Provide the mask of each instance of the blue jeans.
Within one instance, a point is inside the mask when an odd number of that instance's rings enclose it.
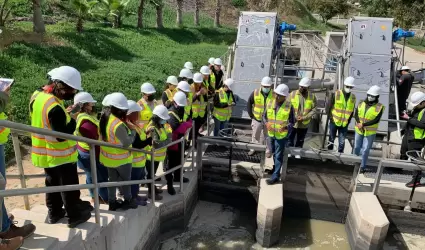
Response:
[[[86,178],[86,184],[93,184],[92,177],[90,163],[90,154],[89,152],[85,152],[78,150],[78,159],[77,166],[85,172]],[[102,165],[99,161],[99,159],[96,159],[97,171],[97,175],[98,183],[107,182],[108,180],[108,171],[106,167]],[[106,188],[99,188],[99,195],[103,201],[107,202],[108,200],[108,189]],[[94,197],[93,190],[89,188],[90,195],[92,198]]]
[[[5,232],[5,231],[9,230],[11,223],[12,223],[9,218],[6,210],[4,202],[4,198],[2,198],[2,221],[2,225],[1,232]],[[4,145],[0,145],[0,171],[6,182],[6,171],[5,154],[4,149],[5,149]]]
[[[360,167],[364,169],[367,165],[367,162],[370,150],[373,144],[373,142],[376,136],[376,134],[365,136],[361,135],[356,132],[355,135],[355,139],[354,154],[358,156],[362,155],[362,159]]]
[[[292,128],[290,130],[288,138],[289,142],[289,146],[292,147],[302,148],[304,143],[305,138],[308,131],[308,128]],[[296,136],[296,141],[295,139]]]
[[[288,138],[279,139],[273,138],[275,137],[270,137],[271,149],[273,153],[274,167],[274,171],[271,178],[273,180],[278,180],[280,176],[280,171],[283,163],[285,146],[286,146],[288,142]]]
[[[131,180],[144,180],[146,175],[146,172],[145,167],[139,168],[132,167],[131,178]],[[139,192],[140,184],[133,184],[135,185],[131,185],[131,193],[133,198],[137,197]]]
[[[221,130],[227,128],[228,124],[228,121],[220,121],[214,117],[213,116],[214,122],[214,136],[219,136],[220,129]]]
[[[343,153],[344,151],[345,143],[345,139],[347,134],[348,128],[348,126],[344,127],[341,127],[337,126],[332,122],[330,122],[329,125],[329,142],[334,143],[336,137],[337,131],[338,133],[338,151],[339,153]],[[330,144],[328,147],[329,150],[333,150],[334,146],[333,144]]]

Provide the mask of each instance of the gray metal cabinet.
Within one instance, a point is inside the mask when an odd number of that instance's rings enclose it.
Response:
[[[391,55],[393,19],[387,18],[366,18],[356,17],[351,19],[348,26],[348,30],[350,38],[349,41],[350,44],[348,48],[349,52],[352,53],[375,54],[380,55]]]
[[[236,105],[233,109],[233,111],[232,116],[237,117],[250,119],[250,118],[247,112],[247,102],[249,98],[249,97],[254,90],[260,88],[261,84],[258,82],[245,82],[235,81],[233,89],[233,92],[237,99]]]
[[[274,46],[275,35],[277,22],[276,21],[277,17],[277,13],[267,12],[242,12],[239,21],[239,26],[237,38],[236,45],[245,46],[272,47]]]
[[[371,86],[376,85],[381,86],[381,93],[389,93],[390,89],[391,61],[391,56],[381,56],[366,54],[352,54],[349,58],[348,62],[346,69],[345,76],[351,76],[355,78],[355,89],[360,90],[367,91]]]
[[[271,59],[272,53],[273,48],[245,47],[237,47],[235,53],[235,58],[233,67],[232,78],[236,81],[261,82],[261,79],[266,76],[269,76],[270,72]]]

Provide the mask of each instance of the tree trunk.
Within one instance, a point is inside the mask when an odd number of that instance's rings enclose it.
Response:
[[[214,27],[220,27],[220,18],[221,4],[220,0],[216,0],[216,8],[214,22]]]
[[[32,0],[33,6],[33,31],[37,33],[45,33],[45,26],[44,21],[42,16],[41,1],[43,0]]]
[[[156,28],[159,29],[163,28],[164,27],[163,24],[163,6],[164,5],[160,4],[156,6]]]
[[[76,29],[78,33],[82,33],[83,29],[83,20],[80,16],[78,19],[77,17],[76,28]]]
[[[145,0],[140,0],[140,3],[138,9],[138,17],[137,28],[139,28],[139,29],[143,28],[143,16],[144,6]]]
[[[114,28],[118,28],[119,26],[119,17],[118,16],[114,16],[113,27]]]
[[[178,27],[182,27],[183,25],[183,21],[182,17],[183,18],[182,14],[183,8],[183,0],[177,0],[177,13],[176,26]]]
[[[195,6],[194,21],[195,26],[199,26],[200,25],[199,18],[200,4],[200,0],[195,0]]]

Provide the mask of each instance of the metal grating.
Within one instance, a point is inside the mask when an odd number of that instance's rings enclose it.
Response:
[[[391,169],[386,168],[385,170],[384,168],[384,172],[382,175],[381,180],[388,181],[396,182],[405,183],[409,182],[412,178],[413,172],[411,171],[406,171],[404,170],[400,171],[396,171],[396,172]],[[375,167],[368,167],[365,172],[364,175],[366,177],[375,179],[377,168]]]
[[[250,162],[259,164],[261,159],[260,155],[260,151],[252,156],[249,156],[248,153],[250,151],[246,150],[233,148],[232,160]],[[208,146],[205,151],[204,156],[221,158],[228,159],[229,159],[229,152],[230,152],[228,147],[213,145],[208,145]]]

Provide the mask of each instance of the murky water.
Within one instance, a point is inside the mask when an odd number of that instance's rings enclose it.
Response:
[[[213,249],[265,249],[258,245],[255,240],[255,215],[246,211],[222,204],[203,201],[199,201],[194,211],[186,232],[163,242],[160,249],[165,250]],[[280,234],[281,235],[280,242],[274,247],[268,249],[307,249],[311,250],[332,249],[350,250],[344,225],[335,223],[306,219],[288,218],[284,218],[284,226]]]

